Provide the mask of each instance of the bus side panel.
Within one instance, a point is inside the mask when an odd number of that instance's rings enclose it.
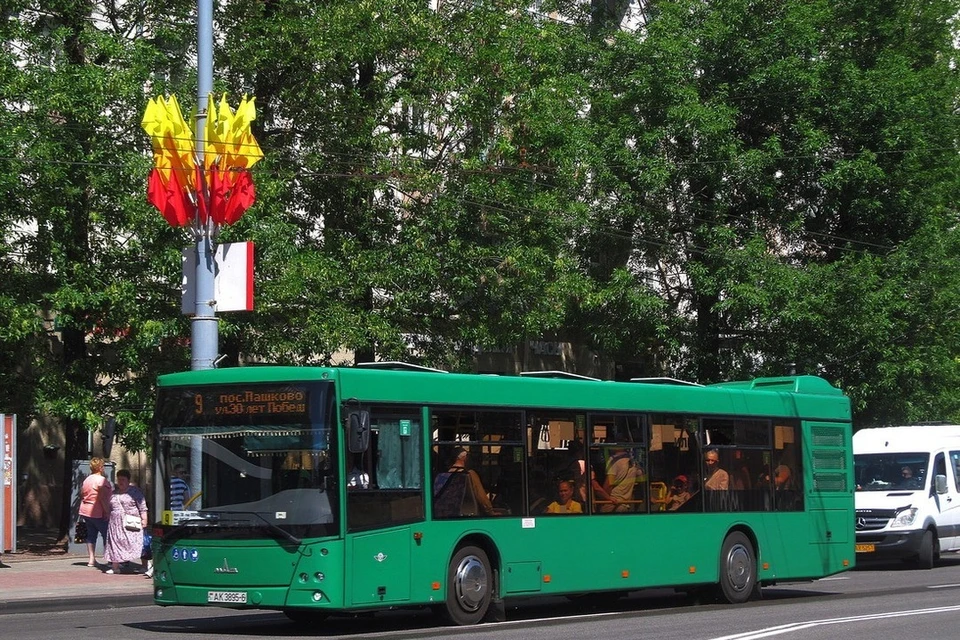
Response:
[[[491,570],[501,570],[501,595],[581,593],[591,591],[620,591],[662,586],[685,586],[717,582],[721,547],[726,533],[741,520],[736,514],[672,514],[588,516],[566,515],[528,519],[495,519],[479,521],[465,533],[457,523],[433,523],[414,553],[414,583],[412,600],[419,603],[442,602],[445,591],[449,560],[460,544],[489,540],[501,562]],[[761,531],[758,538],[770,538]],[[442,585],[438,590],[431,587],[435,583]],[[531,584],[535,577],[541,584]]]
[[[528,519],[494,519],[478,521],[466,531],[461,531],[462,523],[431,523],[420,545],[414,547],[412,602],[442,602],[445,594],[448,564],[458,545],[466,539],[487,541],[501,561],[490,570],[502,570],[501,595],[537,592],[530,582],[535,567],[540,569],[540,594],[579,593],[589,591],[618,591],[663,586],[688,586],[714,583],[718,580],[721,547],[727,532],[737,527],[756,539],[759,557],[758,578],[765,582],[823,576],[847,569],[854,550],[847,530],[850,512],[845,500],[836,500],[830,508],[795,513],[711,514],[639,514],[599,516],[557,516]],[[811,526],[818,532],[832,531],[830,542],[815,543]],[[521,567],[531,569],[520,577],[508,573]]]

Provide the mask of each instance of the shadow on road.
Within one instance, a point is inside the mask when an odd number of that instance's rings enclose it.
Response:
[[[881,570],[885,571],[898,570],[920,570],[909,560],[871,560],[858,557],[856,566],[852,571],[876,571]],[[960,566],[960,556],[956,553],[951,552],[942,555],[934,568],[944,568]]]
[[[477,627],[449,627],[427,608],[335,616],[314,625],[295,624],[278,612],[232,612],[222,609],[211,610],[208,616],[191,615],[180,619],[128,625],[134,628],[155,632],[199,635],[210,634],[249,637],[269,636],[278,637],[297,637],[304,636],[332,638],[362,634],[388,634],[402,631],[415,633],[418,638],[476,633]],[[565,624],[575,617],[617,613],[642,615],[695,606],[704,609],[727,607],[731,605],[713,604],[711,600],[665,589],[657,589],[625,594],[593,594],[578,598],[551,597],[507,602],[506,620],[514,623]],[[804,590],[801,585],[777,585],[764,588],[762,600],[743,606],[752,606],[779,601],[805,598],[830,597],[833,593],[822,590]]]

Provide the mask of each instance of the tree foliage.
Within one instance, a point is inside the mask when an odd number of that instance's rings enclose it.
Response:
[[[217,241],[251,240],[257,245],[256,312],[220,316],[221,348],[231,366],[246,361],[343,363],[345,353],[467,370],[476,347],[506,346],[547,335],[588,345],[649,375],[671,375],[705,382],[795,370],[823,375],[851,394],[860,423],[960,418],[957,237],[958,151],[955,0],[903,4],[841,0],[609,2],[443,2],[363,0],[354,3],[238,0],[216,6],[215,91],[257,98],[255,132],[267,158],[255,170],[258,203]],[[171,92],[190,105],[196,86],[194,3],[62,1],[43,6],[14,0],[3,4],[0,64],[0,226],[7,241],[0,255],[0,351],[10,365],[1,373],[4,405],[26,417],[45,413],[62,418],[75,444],[106,415],[119,415],[127,447],[145,447],[153,379],[189,364],[188,322],[179,313],[180,251],[191,239],[168,227],[144,201],[149,145],[138,124],[148,97]]]

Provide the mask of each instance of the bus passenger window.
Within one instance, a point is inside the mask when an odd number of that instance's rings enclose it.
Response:
[[[518,472],[518,465],[522,460],[521,413],[517,411],[438,410],[430,417],[434,439],[431,473],[434,489],[434,517],[440,518],[473,516],[486,517],[509,515],[522,505],[522,477]],[[462,473],[463,479],[452,479]]]

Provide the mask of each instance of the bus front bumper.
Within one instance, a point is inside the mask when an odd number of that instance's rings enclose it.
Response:
[[[231,608],[272,609],[279,610],[292,607],[332,609],[337,608],[331,601],[327,593],[319,589],[292,589],[288,587],[266,587],[232,588],[228,590],[219,590],[203,587],[178,585],[164,586],[154,585],[154,601],[156,605],[167,606],[177,605],[186,606],[211,606]]]

